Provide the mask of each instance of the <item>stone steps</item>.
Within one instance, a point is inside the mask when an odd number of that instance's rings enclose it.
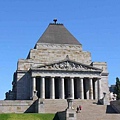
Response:
[[[115,115],[111,114],[107,114],[99,115],[98,114],[94,115],[91,113],[91,115],[87,114],[83,115],[82,113],[78,115],[77,116],[77,120],[120,120],[120,115],[118,114],[113,114]]]
[[[120,119],[120,114],[118,114],[110,107],[112,106],[103,105],[99,105],[95,104],[98,102],[94,100],[81,100],[77,99],[79,100],[73,100],[73,106],[76,111],[77,106],[80,105],[82,106],[82,110],[81,113],[77,113],[77,120],[116,120]],[[47,99],[44,101],[45,105],[45,112],[48,113],[54,113],[58,112],[63,111],[67,108],[67,100],[60,100],[62,99],[54,100]]]
[[[68,101],[59,99],[57,100],[53,100],[47,99],[43,102],[45,102],[45,112],[48,113],[55,113],[59,111],[64,111],[67,107],[67,102]]]

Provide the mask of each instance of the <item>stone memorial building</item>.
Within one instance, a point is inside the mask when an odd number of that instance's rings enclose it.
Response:
[[[17,69],[14,74],[12,85],[12,90],[10,90],[6,94],[6,100],[31,100],[35,97],[46,99],[65,99],[69,97],[69,96],[73,98],[74,99],[99,99],[103,98],[103,93],[109,94],[108,83],[108,78],[107,63],[105,62],[92,62],[91,57],[91,53],[86,51],[82,51],[82,44],[67,30],[63,24],[59,24],[55,19],[54,23],[50,23],[45,31],[35,45],[35,47],[29,51],[29,53],[26,59],[22,59],[18,60]]]

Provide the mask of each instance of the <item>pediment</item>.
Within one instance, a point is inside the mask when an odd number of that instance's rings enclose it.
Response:
[[[53,63],[40,66],[36,67],[39,69],[44,70],[58,70],[73,71],[97,71],[102,72],[102,69],[97,68],[90,65],[83,64],[78,62],[73,61],[69,59],[67,59],[57,62],[55,62]]]

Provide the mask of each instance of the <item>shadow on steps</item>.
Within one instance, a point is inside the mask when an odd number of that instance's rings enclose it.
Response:
[[[65,111],[61,111],[56,113],[54,118],[52,119],[55,120],[65,120]]]
[[[56,113],[53,119],[54,120],[60,120],[58,116],[58,113]]]
[[[106,109],[106,113],[109,114],[119,114],[110,106],[112,105],[107,105]]]

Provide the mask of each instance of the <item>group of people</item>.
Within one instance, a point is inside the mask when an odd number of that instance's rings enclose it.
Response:
[[[82,108],[82,106],[80,105],[78,106],[77,107],[77,113],[81,112]]]

